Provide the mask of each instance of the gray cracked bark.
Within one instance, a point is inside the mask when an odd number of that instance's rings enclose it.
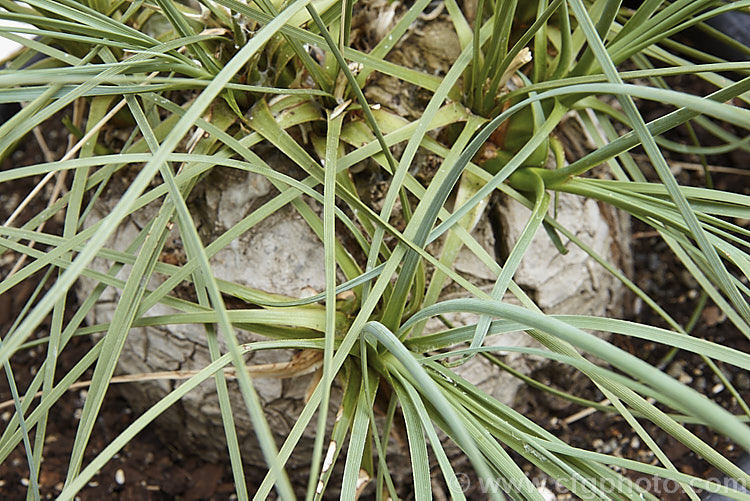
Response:
[[[322,243],[299,215],[287,206],[260,223],[210,259],[216,277],[261,290],[299,298],[325,289]],[[622,285],[573,244],[568,255],[560,255],[543,231],[539,233],[514,278],[546,312],[596,315],[617,314],[622,305]],[[138,327],[130,332],[118,365],[121,374],[199,370],[210,362],[205,332],[202,326]],[[196,221],[204,241],[208,243],[248,214],[275,191],[267,180],[260,175],[217,168],[196,188],[190,202],[201,219]],[[181,453],[199,453],[206,459],[218,461],[226,457],[224,435],[214,383],[209,380],[179,402],[159,419],[159,428],[167,443]],[[593,201],[562,194],[559,200],[558,220],[596,252],[626,269],[629,263],[627,222]],[[280,444],[288,434],[304,405],[310,375],[285,379],[257,377],[254,382],[270,425]],[[446,21],[432,22],[433,30],[415,30],[391,57],[403,65],[439,73],[453,59]],[[493,213],[484,215],[472,234],[497,262],[503,263],[502,248],[511,248],[528,218],[528,210],[510,199],[491,204]],[[477,356],[456,371],[505,404],[512,404],[520,382]],[[368,97],[408,116],[417,117],[423,96],[408,86],[398,85],[389,77],[377,77],[367,88]],[[236,385],[230,381],[234,414],[248,476],[259,481],[265,473],[265,465]],[[120,389],[137,412],[146,409],[179,383],[164,380],[123,385]],[[123,250],[159,209],[153,204],[136,213],[116,231],[108,246]],[[314,431],[308,429],[287,466],[294,483],[302,488],[306,485]],[[462,248],[454,267],[461,273],[489,289],[496,277],[468,251]],[[88,319],[91,324],[110,321],[120,295],[109,287]],[[289,362],[295,353],[278,351],[253,352],[247,362],[252,365]],[[545,362],[541,359],[510,353],[504,356],[505,362],[526,375]],[[524,333],[509,333],[488,338],[487,345],[532,346],[536,343]],[[178,263],[184,258],[176,228],[161,259]],[[117,193],[98,203],[87,224],[92,224],[110,210]],[[448,319],[459,326],[477,322],[477,315],[457,313]],[[419,156],[417,176],[429,177],[432,157]],[[393,441],[392,460],[402,465],[408,464],[403,446]],[[335,385],[329,411],[332,424],[341,397],[339,387]],[[263,337],[248,331],[237,331],[240,342],[253,342]],[[408,468],[394,468],[395,480],[406,481],[409,477]],[[94,288],[92,281],[84,281],[78,292],[83,298]],[[147,315],[171,314],[171,309],[157,304]],[[107,263],[98,259],[93,266],[100,271],[107,270]],[[442,298],[452,297],[451,283],[446,284]],[[440,328],[439,322],[433,319],[427,325],[428,331]],[[437,56],[433,59],[421,57],[426,51]],[[154,277],[150,285],[156,287],[161,278]],[[455,457],[459,452],[453,447],[448,453]]]
[[[299,297],[324,289],[323,246],[301,217],[288,207],[271,216],[211,259],[215,276],[257,289]],[[524,259],[514,279],[548,312],[598,315],[615,313],[621,303],[622,288],[616,280],[573,245],[567,255],[560,255],[544,233],[540,232],[535,239],[532,250]],[[177,326],[137,328],[130,332],[118,365],[120,373],[131,374],[170,371],[199,370],[210,362],[205,331],[201,326],[181,325]],[[183,453],[199,451],[204,458],[218,461],[226,456],[221,419],[214,383],[209,380],[190,393],[159,420],[159,427],[167,442]],[[259,175],[244,173],[240,176],[210,176],[204,188],[205,208],[210,208],[206,222],[200,227],[210,240],[245,216],[270,190]],[[615,219],[603,216],[598,203],[563,194],[557,219],[599,253],[611,260],[616,258],[613,248],[624,248],[616,235],[626,234],[622,225],[609,226]],[[304,405],[310,377],[306,376],[287,379],[257,377],[254,382],[270,425],[280,442],[286,437]],[[493,256],[496,248],[495,234],[503,235],[505,246],[512,245],[526,221],[529,210],[514,201],[505,200],[494,207],[502,228],[492,228],[491,218],[485,215],[472,233]],[[504,403],[512,404],[520,382],[479,357],[456,369],[458,373]],[[259,480],[265,465],[236,386],[230,381],[236,425],[249,475]],[[146,409],[180,382],[156,381],[122,385],[121,390],[137,412]],[[315,432],[308,430],[289,463],[290,471],[298,486],[304,486]],[[121,249],[134,239],[140,229],[156,211],[155,207],[146,207],[115,232],[111,247]],[[494,276],[463,248],[456,263],[456,269],[480,283],[491,284]],[[88,320],[93,324],[110,321],[119,294],[109,287]],[[535,342],[526,334],[517,332],[492,336],[485,344],[505,346],[535,346]],[[518,354],[505,354],[504,361],[527,375],[542,364],[543,360]],[[292,352],[265,351],[253,353],[248,359],[249,365],[289,362]],[[478,319],[476,315],[456,313],[448,319],[458,325],[474,324]],[[337,385],[334,389],[329,422],[333,422],[341,395]],[[238,331],[239,342],[250,342],[263,337],[246,331]],[[99,203],[91,223],[109,211],[108,203]],[[171,309],[157,304],[147,315],[172,314]],[[78,291],[82,298],[94,287],[91,281]],[[440,323],[433,319],[427,324],[427,331],[440,329]],[[105,271],[108,265],[101,259],[95,263],[97,271]],[[395,445],[394,458],[406,461]],[[154,278],[150,286],[157,286],[160,279]],[[450,283],[445,296],[450,297]]]

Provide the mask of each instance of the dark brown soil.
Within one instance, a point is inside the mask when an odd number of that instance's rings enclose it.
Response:
[[[111,461],[104,466],[78,495],[81,500],[119,499],[124,500],[221,500],[233,498],[235,490],[229,465],[211,463],[202,460],[199,455],[184,457],[159,440],[153,431],[148,428],[134,439]],[[51,499],[57,497],[63,486],[81,409],[85,398],[85,390],[76,390],[60,399],[50,412],[40,478],[41,498]],[[90,461],[136,418],[115,387],[106,398],[95,427],[85,459],[84,464]],[[0,500],[26,500],[29,471],[24,449],[20,445],[0,466]],[[0,297],[0,331],[4,336],[43,276],[38,274]],[[17,353],[11,360],[13,374],[21,396],[46,355],[46,345]],[[0,220],[4,221],[35,185],[38,179],[4,183],[0,196]],[[76,337],[60,353],[56,372],[58,380],[92,347],[89,338]],[[2,163],[3,170],[44,161],[36,141],[28,136],[20,149]],[[65,138],[60,135],[60,116],[50,121],[45,133],[45,139],[56,158],[61,158],[65,148]],[[22,222],[44,208],[51,190],[44,190],[17,219]],[[17,256],[6,253],[0,263],[0,277],[5,278],[15,263]],[[6,403],[12,398],[7,379],[4,375],[0,381],[0,403]],[[0,408],[0,429],[4,430],[13,412],[12,406]],[[49,233],[60,234],[60,221],[54,220],[44,230]],[[75,311],[76,301],[72,293],[68,298],[69,316]],[[38,337],[48,335],[48,324],[38,328]],[[84,379],[90,378],[90,371],[85,374]]]
[[[618,415],[597,412],[572,422],[568,420],[581,411],[581,407],[530,387],[526,387],[518,395],[519,411],[544,426],[559,438],[573,446],[648,463],[657,464],[653,453],[649,451],[624,419]],[[638,283],[684,326],[697,302],[697,289],[684,286],[684,276],[668,252],[661,248],[660,238],[648,236],[647,229],[637,224],[636,237],[640,229],[646,236],[634,239]],[[666,367],[668,373],[706,395],[735,414],[742,414],[742,409],[698,355],[680,351]],[[723,476],[710,465],[670,435],[645,420],[640,420],[646,430],[681,472],[705,478],[719,479]],[[705,309],[693,332],[696,336],[747,352],[750,348],[750,342],[729,322],[721,319],[718,308],[710,304]],[[604,399],[604,395],[579,373],[567,366],[552,364],[532,376],[555,388],[598,402]],[[616,336],[611,340],[616,346],[658,366],[671,348],[649,341]],[[686,495],[676,483],[642,475],[636,472],[626,472],[627,476],[650,489],[660,500],[671,501],[686,499]],[[744,452],[727,439],[702,426],[686,426],[689,430],[730,460],[734,461]],[[745,400],[750,399],[750,379],[747,372],[728,365],[718,364]],[[527,471],[540,484],[544,481],[553,492],[564,494],[567,489],[550,481],[527,464]],[[653,325],[662,325],[663,321],[650,311],[645,310],[633,316],[639,321]]]
[[[202,461],[199,456],[183,457],[167,450],[151,430],[146,429],[99,472],[79,494],[81,500],[117,499],[124,500],[169,500],[174,499],[195,500],[208,499],[217,500],[228,499],[235,493],[229,467]],[[42,498],[53,499],[60,493],[64,482],[79,416],[84,401],[85,391],[77,390],[59,401],[50,414],[40,480]],[[132,422],[135,417],[124,400],[114,391],[105,400],[84,461],[88,462]],[[0,467],[0,498],[10,500],[25,499],[29,475],[25,451],[19,446]],[[13,359],[13,370],[21,388],[30,378],[31,372],[44,357],[44,350],[26,351]],[[84,339],[74,339],[62,353],[59,363],[59,373],[64,374],[65,368],[70,367],[89,349],[90,343]],[[5,408],[0,413],[3,423],[7,423],[13,409]],[[6,382],[0,392],[0,398],[4,401],[10,398]]]
[[[598,412],[572,422],[567,420],[580,411],[582,407],[526,386],[517,396],[518,410],[573,446],[654,464],[658,461],[621,416]],[[664,241],[646,224],[633,220],[633,235],[634,281],[676,320],[686,326],[699,301],[700,289],[695,281],[679,262]],[[664,369],[672,376],[689,385],[735,414],[743,415],[742,409],[701,358],[695,354],[679,351],[665,363],[670,347],[649,341],[616,336],[611,341],[618,347]],[[641,420],[642,425],[681,472],[706,478],[721,479],[723,475],[677,440],[649,422]],[[750,351],[750,342],[723,315],[720,309],[709,300],[692,332],[695,336],[746,352]],[[750,153],[735,151],[727,154],[708,156],[705,161],[716,168],[711,176],[714,188],[750,195],[750,183],[746,174],[741,173],[737,167],[749,165]],[[605,398],[589,380],[567,366],[552,364],[532,376],[553,387],[598,402]],[[668,157],[674,173],[681,185],[705,187],[707,183],[702,171],[701,159],[696,155],[669,152]],[[636,472],[624,472],[627,476],[649,488],[660,499],[672,501],[688,498],[676,483],[641,475]],[[689,430],[730,460],[736,461],[743,452],[727,439],[702,426],[686,426]],[[728,365],[718,364],[746,402],[750,397],[750,377],[746,371]],[[655,326],[668,327],[664,320],[633,297],[628,319]],[[676,89],[689,89],[697,95],[706,95],[713,90],[708,84],[690,75],[670,79],[669,84]],[[641,102],[638,106],[647,121],[672,111],[660,103]],[[538,484],[545,483],[556,494],[566,493],[565,488],[549,481],[529,464],[525,468]],[[667,138],[685,144],[692,144],[688,128],[682,126],[666,134]],[[654,171],[648,172],[649,162],[641,148],[636,148],[633,154],[651,181],[659,181]],[[702,146],[716,145],[720,142],[696,125],[695,132]],[[732,220],[733,223],[748,227],[748,220]],[[747,131],[733,130],[741,138]],[[558,497],[564,500],[570,494]]]

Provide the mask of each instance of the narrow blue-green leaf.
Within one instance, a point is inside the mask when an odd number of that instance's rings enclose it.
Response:
[[[439,312],[453,311],[472,312],[491,315],[512,320],[554,335],[586,351],[603,359],[637,379],[641,379],[654,387],[658,387],[665,393],[671,394],[675,400],[680,402],[682,407],[697,416],[711,423],[711,427],[734,439],[744,447],[750,448],[750,429],[739,421],[731,414],[713,402],[708,401],[694,390],[678,382],[655,367],[627,353],[604,340],[551,317],[513,305],[474,299],[459,299],[446,301],[424,309],[409,321],[416,321]]]
[[[623,94],[618,97],[661,180],[663,182],[688,226],[699,247],[706,257],[718,279],[718,284],[722,291],[728,295],[732,303],[746,321],[750,321],[750,308],[733,283],[727,270],[721,261],[714,247],[709,243],[705,233],[698,220],[685,198],[679,190],[679,186],[647,127],[630,96]],[[591,21],[585,8],[580,0],[571,0],[571,7],[583,30],[597,60],[610,81],[617,83],[622,83],[614,64],[607,54],[602,41],[594,30]],[[745,110],[735,108],[737,112],[726,119],[732,122],[738,120]],[[750,129],[750,112],[743,126]]]
[[[335,222],[336,190],[336,173],[337,169],[339,137],[345,114],[334,117],[329,113],[327,124],[324,176],[324,225],[325,279],[326,283],[325,298],[325,343],[323,367],[323,373],[319,383],[324,387],[319,411],[316,435],[311,462],[311,472],[308,484],[308,499],[313,495],[317,486],[323,447],[326,436],[326,427],[331,387],[333,383],[332,363],[334,352],[334,339],[336,332],[336,275],[337,267],[335,251],[336,237]]]
[[[370,405],[366,398],[366,394],[362,385],[359,394],[350,436],[341,489],[341,499],[354,499],[361,470],[360,469],[366,442],[368,439],[369,414],[368,409]]]
[[[363,335],[368,335],[384,345],[387,350],[404,366],[409,373],[419,384],[420,391],[429,399],[431,403],[441,414],[455,436],[459,445],[470,459],[478,475],[484,479],[492,478],[491,472],[483,456],[479,451],[475,442],[469,435],[452,407],[442,392],[437,387],[435,383],[425,372],[412,353],[408,351],[396,336],[380,323],[372,321],[366,324],[363,329]],[[491,499],[504,499],[503,494],[499,493],[489,493]]]

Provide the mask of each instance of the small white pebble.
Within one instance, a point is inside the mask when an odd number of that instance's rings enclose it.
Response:
[[[76,420],[80,420],[82,413],[82,408],[76,408],[74,412],[74,417]]]
[[[725,389],[724,385],[720,383],[719,383],[715,385],[714,385],[711,390],[713,394],[717,394],[721,392]]]
[[[7,411],[3,413],[2,414],[0,417],[3,421],[9,421],[12,415],[13,414],[9,411]]]
[[[550,489],[545,486],[541,486],[537,488],[537,489],[540,494],[545,501],[557,501],[557,497],[555,495]]]
[[[123,470],[122,469],[118,469],[115,474],[115,482],[119,485],[123,485],[125,482],[125,475]]]
[[[89,487],[97,487],[99,486],[99,482],[95,481],[90,481],[88,484]]]
[[[24,477],[25,478],[21,478],[20,483],[25,487],[26,487],[30,484],[29,479]]]

